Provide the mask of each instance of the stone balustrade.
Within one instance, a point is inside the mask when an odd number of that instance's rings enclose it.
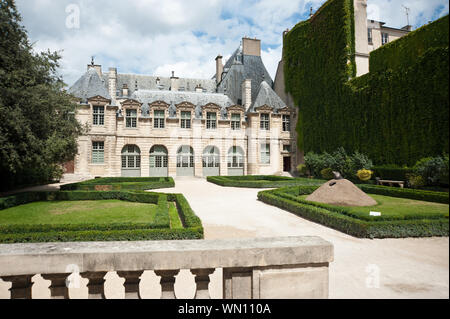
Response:
[[[160,279],[162,293],[161,298],[175,298],[174,285],[176,276],[181,269],[189,269],[195,277],[196,289],[195,298],[209,298],[209,276],[218,268],[223,268],[223,299],[306,298],[328,298],[328,267],[333,258],[333,245],[318,237],[280,237],[270,238],[219,240],[147,241],[131,242],[88,242],[66,243],[0,244],[0,279],[11,283],[10,293],[12,298],[32,298],[32,277],[37,274],[51,282],[49,289],[52,299],[69,299],[69,289],[66,284],[66,279],[71,273],[67,271],[69,264],[79,269],[81,277],[88,279],[88,297],[94,299],[105,299],[104,287],[105,275],[113,270],[124,279],[125,299],[141,298],[139,290],[140,277],[145,270],[153,270]]]

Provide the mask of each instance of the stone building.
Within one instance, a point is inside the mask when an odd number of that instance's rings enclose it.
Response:
[[[260,39],[243,38],[240,46],[223,66],[221,55],[216,58],[216,73],[212,79],[199,79],[177,78],[173,71],[171,77],[148,76],[118,73],[116,67],[103,74],[102,66],[91,63],[86,72],[68,91],[77,98],[78,105],[76,117],[82,124],[88,124],[89,132],[78,139],[78,154],[67,172],[87,177],[100,176],[188,176],[271,174],[293,171],[295,161],[296,140],[295,133],[296,113],[294,108],[286,105],[273,89],[273,82],[261,59]]]

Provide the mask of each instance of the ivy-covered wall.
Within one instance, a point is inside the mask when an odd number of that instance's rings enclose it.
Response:
[[[448,153],[449,106],[448,97],[448,16],[424,27],[371,53],[370,64],[371,72],[356,79],[353,0],[329,0],[309,20],[301,22],[285,35],[284,42],[285,79],[286,89],[293,97],[295,104],[299,106],[299,121],[297,125],[299,136],[298,144],[301,150],[318,152],[333,151],[341,146],[350,151],[357,150],[370,156],[376,164],[388,164],[411,165],[423,157]]]

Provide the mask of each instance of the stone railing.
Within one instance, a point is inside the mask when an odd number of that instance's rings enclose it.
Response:
[[[171,241],[51,243],[29,244],[0,244],[0,278],[7,282],[11,282],[10,298],[32,298],[32,277],[39,273],[44,279],[52,281],[49,288],[52,298],[69,298],[69,289],[66,284],[69,274],[67,265],[76,265],[82,277],[88,279],[88,298],[105,298],[104,290],[105,274],[114,271],[124,279],[125,298],[140,298],[139,288],[140,277],[145,270],[153,270],[160,279],[162,293],[161,298],[175,298],[174,288],[175,278],[180,269],[189,269],[195,277],[196,289],[195,299],[209,298],[209,276],[218,268],[223,268],[223,299],[309,298],[328,298],[328,265],[333,259],[333,246],[328,242],[318,237],[282,237],[278,238],[267,238],[228,240],[193,240]]]

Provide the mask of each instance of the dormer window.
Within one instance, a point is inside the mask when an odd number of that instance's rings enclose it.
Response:
[[[207,112],[206,127],[208,129],[216,129],[217,127],[217,113],[213,112]]]
[[[270,115],[266,113],[262,113],[261,115],[260,113],[260,129],[263,130],[270,130]]]
[[[165,111],[163,110],[155,110],[154,113],[154,128],[158,128],[162,129],[165,128]]]
[[[231,116],[231,129],[234,130],[240,130],[241,124],[241,115],[237,113],[232,113]]]
[[[99,126],[103,126],[104,124],[104,106],[94,106],[93,109],[93,125]]]
[[[126,112],[126,127],[129,128],[136,128],[137,126],[137,110],[135,109],[127,109]]]

